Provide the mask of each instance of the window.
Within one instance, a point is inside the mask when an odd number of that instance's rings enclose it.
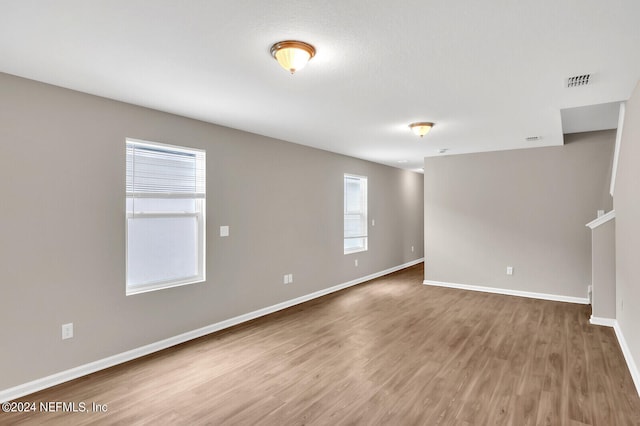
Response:
[[[127,295],[204,281],[205,277],[205,207],[206,202],[205,151],[128,139],[126,143],[126,289]]]
[[[367,226],[367,177],[344,174],[344,254],[366,251],[368,247]]]

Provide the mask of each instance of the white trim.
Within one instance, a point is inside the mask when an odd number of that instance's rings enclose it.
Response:
[[[519,291],[504,289],[452,283],[424,280],[423,284],[427,285],[444,287],[467,290],[509,295],[549,300],[584,304],[588,304],[588,298],[581,298],[565,296]],[[590,323],[596,325],[600,325],[613,327],[631,376],[636,388],[637,393],[640,397],[640,372],[637,367],[623,334],[618,321],[613,319],[595,317],[591,316]]]
[[[444,287],[467,290],[499,294],[523,297],[547,300],[581,304],[589,304],[589,301],[588,297],[584,298],[567,296],[532,292],[490,287],[471,285],[434,281],[428,280],[424,280],[423,284],[426,285]]]
[[[367,236],[363,236],[365,237],[358,237],[356,238],[364,238],[365,240],[365,247],[360,247],[347,250],[344,251],[344,255],[354,254],[357,253],[364,252],[368,251],[367,245]],[[351,237],[347,238],[344,238],[345,240],[353,238]],[[356,237],[352,237],[355,239]]]
[[[590,319],[590,324],[613,327],[617,339],[636,389],[636,390],[640,397],[640,373],[636,365],[630,350],[626,342],[618,321],[614,319],[595,317],[592,315]]]
[[[613,327],[615,326],[616,320],[614,319],[598,317],[594,317],[592,314],[589,320],[591,324],[596,325],[602,326]]]
[[[621,141],[624,123],[624,119],[626,110],[626,103],[621,101],[620,105],[616,137],[614,154],[612,168],[612,172],[610,186],[610,195],[613,196],[614,195],[618,164]]]
[[[424,257],[391,268],[324,289],[251,312],[244,314],[213,324],[150,344],[89,363],[45,377],[0,391],[0,402],[6,402],[92,373],[147,355],[193,339],[231,327],[326,295],[394,272],[424,262]]]
[[[368,222],[368,177],[348,173],[344,173],[343,180],[344,211],[343,224],[347,221],[344,218],[348,215],[355,216],[359,216],[364,224],[364,235],[358,236],[348,236],[344,235],[347,231],[343,232],[344,241],[362,239],[364,244],[361,246],[350,248],[345,248],[343,252],[346,255],[367,251],[368,251],[368,231],[369,227]],[[358,180],[360,193],[363,203],[359,212],[347,212],[347,179]]]
[[[126,192],[126,198],[131,199],[143,199],[147,198],[156,199],[206,199],[206,193],[192,192]]]
[[[147,212],[135,211],[133,212],[127,212],[126,216],[128,220],[129,219],[134,219],[155,218],[172,218],[195,217],[197,218],[202,215],[198,212]]]
[[[173,150],[174,151],[190,154],[194,151],[197,151],[202,153],[206,153],[205,149],[191,147],[181,146],[171,144],[149,141],[145,140],[126,137],[126,143],[130,143],[144,146],[148,148],[157,148],[158,146]]]
[[[190,278],[177,281],[165,281],[153,283],[144,284],[132,286],[127,286],[125,295],[130,296],[165,289],[189,285],[201,283],[206,281],[205,277],[201,276],[188,277]]]
[[[636,388],[638,394],[640,397],[640,373],[636,365],[630,350],[627,344],[621,329],[618,321],[616,319],[614,322],[614,330],[619,343],[630,373]]]
[[[615,218],[616,217],[615,210],[611,210],[611,211],[607,213],[600,217],[599,217],[585,225],[586,226],[592,229],[594,229],[599,226]]]
[[[206,280],[206,150],[164,144],[126,138],[125,142],[126,162],[126,188],[127,192],[125,210],[125,281],[125,292],[127,296],[202,282]],[[130,240],[133,221],[139,219],[178,218],[191,217],[196,218],[196,248],[195,257],[197,272],[194,276],[180,277],[176,279],[165,279],[142,283],[132,283],[130,277]],[[154,193],[149,191],[155,189],[171,189],[171,184],[167,187],[163,184],[158,187],[143,185],[148,191],[135,192],[138,174],[136,168],[137,151],[146,148],[158,152],[161,164],[173,158],[176,154],[183,153],[193,157],[193,192],[186,193],[180,192],[162,192]],[[193,199],[195,212],[179,211],[162,212],[156,211],[136,211],[135,200],[139,198]],[[166,176],[166,171],[163,166],[159,175],[155,169],[151,176]],[[191,161],[184,166],[191,166]]]

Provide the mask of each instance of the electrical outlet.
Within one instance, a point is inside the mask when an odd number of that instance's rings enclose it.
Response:
[[[372,227],[375,226],[375,219],[372,219]]]
[[[414,246],[411,246],[411,251],[414,252]]]
[[[506,269],[506,274],[509,275],[513,275],[513,267],[509,266]]]
[[[73,333],[74,335],[73,328],[73,323],[66,323],[68,324],[63,324],[61,328],[62,334],[62,336],[61,336],[63,340],[73,338]]]
[[[220,235],[221,237],[225,237],[229,236],[229,231],[230,233],[229,226],[220,226]]]
[[[293,274],[288,274],[289,282],[289,283],[293,283]]]
[[[354,262],[355,263],[355,267],[358,267],[358,261],[356,258]]]
[[[287,274],[286,273],[283,277],[283,283],[285,284],[289,284],[290,280],[289,282],[289,275]]]

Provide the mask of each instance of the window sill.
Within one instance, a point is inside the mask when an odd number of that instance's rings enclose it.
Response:
[[[346,251],[344,251],[344,255],[354,254],[357,253],[364,252],[368,251],[368,248],[363,248],[359,249],[354,249]]]
[[[200,283],[205,281],[205,278],[201,277],[194,277],[186,280],[164,283],[151,284],[132,287],[127,286],[126,291],[126,296],[128,296],[145,293],[166,289]]]

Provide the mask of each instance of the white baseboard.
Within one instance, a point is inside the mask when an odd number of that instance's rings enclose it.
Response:
[[[0,402],[5,402],[96,372],[185,342],[227,328],[291,307],[358,284],[374,279],[423,262],[425,258],[421,258],[391,268],[305,295],[254,311],[172,337],[86,364],[26,383],[0,391]]]
[[[590,318],[590,323],[594,325],[613,327],[615,326],[616,320],[614,319],[598,317],[594,317],[592,314]]]
[[[617,320],[614,320],[614,324],[613,327],[625,359],[637,392],[640,397],[640,373],[625,339],[620,326]]]
[[[500,294],[523,297],[547,300],[583,304],[589,304],[588,298],[583,298],[568,296],[550,294],[530,292],[499,288],[480,286],[436,281],[428,280],[424,280],[423,284],[426,285],[452,288],[475,291]]]
[[[427,285],[444,287],[467,290],[509,295],[548,300],[584,304],[589,304],[589,298],[581,298],[566,296],[520,291],[505,289],[443,282],[424,280],[423,284]],[[596,325],[600,325],[613,327],[638,394],[640,397],[640,373],[625,339],[619,324],[618,320],[591,316],[590,323]]]

